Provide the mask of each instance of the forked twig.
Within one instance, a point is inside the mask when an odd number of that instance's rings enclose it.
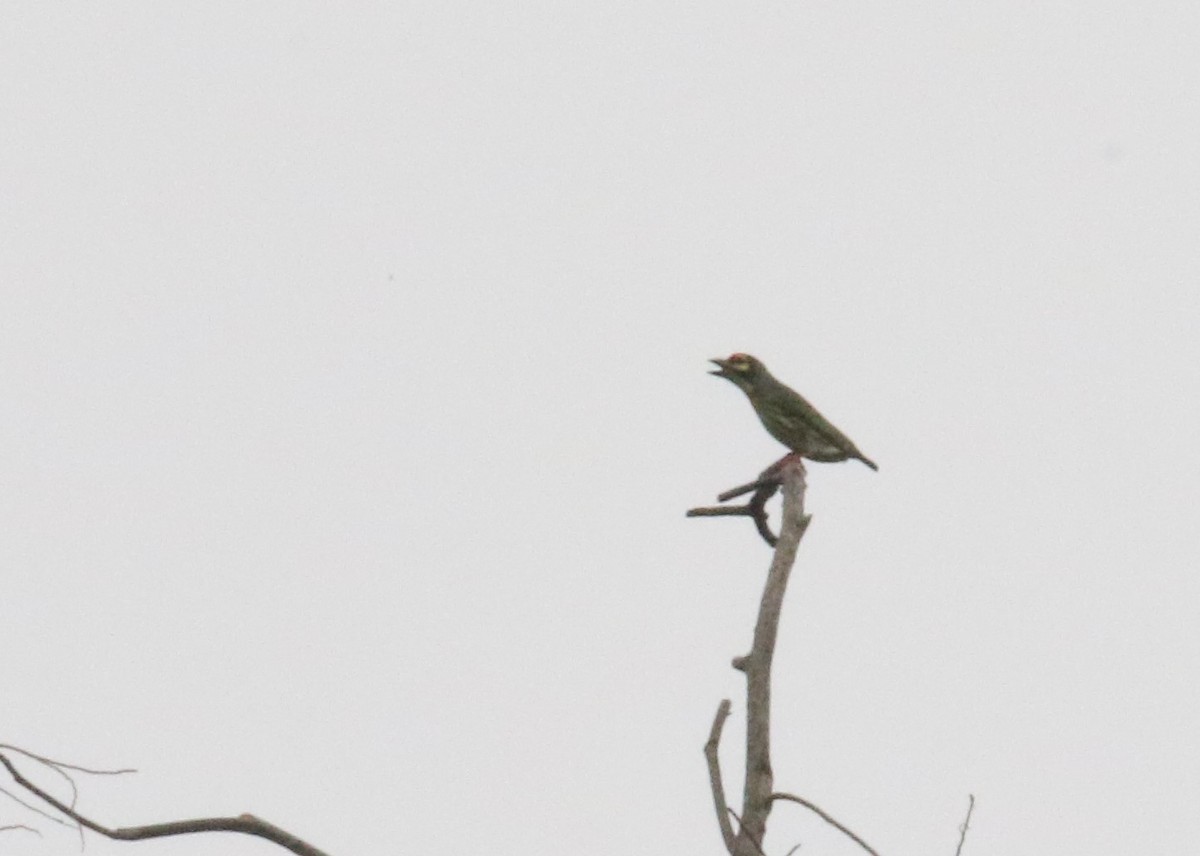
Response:
[[[778,539],[771,531],[767,521],[769,516],[765,505],[779,489],[782,483],[782,473],[785,464],[792,460],[802,465],[799,456],[787,455],[779,461],[767,468],[753,481],[725,491],[718,495],[718,501],[724,502],[752,492],[752,498],[744,505],[699,507],[686,511],[688,517],[748,516],[752,519],[759,534],[770,547],[775,548]]]
[[[0,763],[16,783],[79,825],[111,839],[133,841],[194,833],[219,831],[240,833],[264,838],[300,856],[328,856],[323,852],[288,832],[249,814],[244,814],[234,817],[204,818],[122,828],[108,828],[83,815],[24,777],[5,754],[0,753]]]
[[[70,770],[91,775],[105,776],[110,775],[120,775],[136,773],[136,769],[130,768],[108,769],[95,769],[56,760],[29,751],[20,747],[8,744],[0,744],[0,751],[16,752],[39,762],[61,774],[63,770]]]

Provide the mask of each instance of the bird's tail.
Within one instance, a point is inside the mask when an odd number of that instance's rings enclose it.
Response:
[[[876,463],[860,453],[857,455],[857,459],[861,461],[870,468],[874,471],[878,471],[878,467]]]

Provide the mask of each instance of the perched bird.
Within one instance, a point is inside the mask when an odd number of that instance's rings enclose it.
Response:
[[[735,353],[728,358],[710,360],[720,368],[709,373],[728,379],[745,393],[763,425],[774,438],[802,457],[819,462],[837,462],[852,459],[860,460],[873,470],[878,470],[877,465],[860,452],[853,442],[821,415],[807,400],[772,376],[761,361],[747,354]]]

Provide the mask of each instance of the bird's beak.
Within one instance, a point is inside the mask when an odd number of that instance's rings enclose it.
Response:
[[[714,358],[709,361],[718,366],[718,370],[710,371],[709,374],[720,377],[729,378],[730,376],[728,373],[729,369],[727,360]]]

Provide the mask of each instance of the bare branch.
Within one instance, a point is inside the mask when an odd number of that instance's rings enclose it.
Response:
[[[729,809],[726,800],[719,760],[719,744],[725,721],[730,713],[732,703],[726,698],[719,705],[712,724],[709,737],[704,746],[704,754],[707,762],[714,805],[723,839],[728,852],[732,855],[735,842],[735,835],[728,817]]]
[[[27,779],[19,772],[6,755],[0,753],[0,762],[16,783],[79,825],[112,839],[132,841],[202,832],[233,832],[264,838],[300,856],[328,856],[324,852],[308,844],[290,833],[249,814],[243,814],[236,817],[204,818],[114,829],[105,827],[79,813]]]
[[[776,466],[783,493],[783,507],[781,528],[762,597],[751,650],[737,665],[747,678],[747,710],[746,765],[741,828],[738,835],[734,856],[750,856],[764,838],[773,788],[773,774],[770,761],[770,676],[783,600],[800,541],[811,519],[804,514],[805,472],[803,463],[798,456],[788,456]]]
[[[731,856],[752,856],[763,853],[762,844],[773,800],[788,800],[803,805],[850,838],[872,856],[879,856],[862,838],[809,801],[793,795],[773,792],[773,773],[770,760],[770,677],[783,600],[800,542],[812,518],[804,513],[805,467],[800,455],[789,454],[763,472],[755,481],[721,493],[718,499],[723,502],[754,491],[754,496],[746,505],[691,509],[687,516],[749,516],[754,520],[760,534],[775,550],[764,588],[750,653],[733,659],[732,666],[747,675],[747,718],[745,783],[741,816],[726,808],[739,821],[739,828],[731,847],[730,826],[722,811],[725,799],[716,752],[724,719],[729,715],[729,701],[722,702],[705,748],[723,840]],[[768,530],[765,504],[780,487],[783,493],[783,518],[778,539]]]
[[[807,808],[851,839],[872,856],[880,855],[859,836],[810,801],[788,793],[775,793],[771,795],[771,800],[784,800],[794,802]]]
[[[780,487],[782,470],[790,461],[804,467],[798,455],[789,454],[763,471],[755,481],[727,490],[717,497],[721,503],[753,491],[754,495],[747,504],[735,506],[718,506],[694,508],[687,511],[686,517],[746,516],[752,518],[757,531],[766,543],[773,548],[777,541],[776,536],[771,532],[767,521],[769,516],[765,505]]]
[[[955,856],[961,856],[962,851],[964,844],[975,802],[975,798],[973,794],[969,794],[969,803],[967,812],[963,823],[960,827],[960,840],[957,847]]]
[[[688,517],[746,516],[752,519],[759,534],[768,545],[774,548],[777,538],[770,530],[768,523],[769,515],[765,508],[765,504],[770,494],[756,494],[754,501],[745,505],[729,506],[702,507],[690,509],[685,513]]]
[[[22,824],[10,824],[8,825],[0,826],[0,832],[21,830],[33,833],[39,837],[42,837],[42,833],[38,830],[32,827]]]
[[[0,788],[0,793],[12,800],[31,812],[35,813],[52,822],[60,825],[74,828],[74,824],[70,824],[63,820],[48,813],[42,809],[22,799],[14,794],[6,788]]]
[[[752,516],[752,511],[748,505],[740,505],[738,506],[719,506],[701,507],[690,509],[686,512],[686,517],[708,517],[731,516]]]
[[[725,491],[718,495],[718,501],[725,502],[743,495],[769,487],[777,488],[779,483],[778,468],[778,462],[765,471],[754,481]]]
[[[113,769],[94,769],[56,760],[31,752],[20,747],[8,744],[0,744],[0,751],[16,752],[37,761],[57,771],[70,770],[91,775],[119,775],[137,773],[136,769],[131,768]]]
[[[117,775],[137,772],[133,769],[99,770],[59,761],[10,744],[0,744],[0,751],[5,750],[18,753],[39,763],[59,776],[66,782],[71,792],[69,806],[74,810],[78,799],[78,786],[71,772],[75,772],[92,775]],[[69,824],[39,809],[22,802],[24,806],[47,819],[65,826],[69,826],[77,831],[81,850],[85,848],[84,827],[78,824]]]

